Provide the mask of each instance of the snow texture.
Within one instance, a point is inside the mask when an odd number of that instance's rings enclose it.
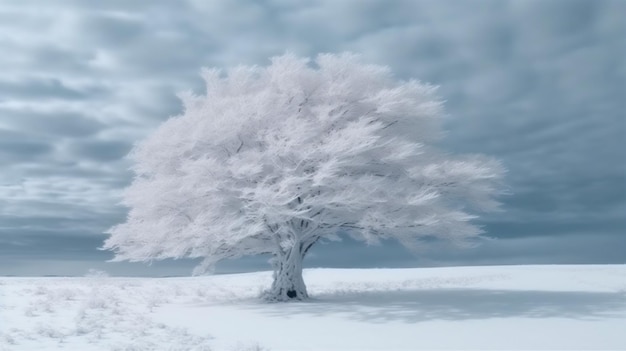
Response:
[[[103,276],[76,278],[0,278],[0,350],[247,350],[403,350],[448,349],[467,350],[626,349],[626,265],[590,266],[509,266],[409,269],[310,269],[303,272],[309,284],[310,301],[281,304],[265,303],[258,296],[271,279],[271,272],[264,272],[189,278],[115,278]]]

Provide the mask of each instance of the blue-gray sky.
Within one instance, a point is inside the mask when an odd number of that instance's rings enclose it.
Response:
[[[320,246],[308,260],[309,266],[419,266],[473,264],[626,263],[626,159],[623,145],[626,138],[626,1],[578,0],[461,1],[379,0],[280,0],[238,1],[173,0],[103,1],[63,0],[5,0],[0,3],[0,257],[0,275],[81,275],[91,268],[127,275],[189,274],[192,262],[167,262],[153,265],[104,263],[112,254],[99,251],[105,229],[124,219],[125,209],[116,205],[122,189],[130,182],[129,163],[123,158],[134,143],[180,109],[175,92],[202,87],[198,73],[202,66],[226,67],[241,64],[268,64],[268,57],[289,51],[307,57],[322,52],[352,51],[363,54],[366,61],[389,65],[399,78],[416,78],[441,86],[440,91],[447,104],[447,136],[442,146],[453,152],[484,153],[500,158],[508,169],[507,180],[513,195],[504,198],[506,212],[480,219],[492,240],[478,248],[461,251],[438,247],[414,257],[392,243],[383,247],[364,247],[351,242]],[[261,259],[225,266],[221,269],[266,269]]]

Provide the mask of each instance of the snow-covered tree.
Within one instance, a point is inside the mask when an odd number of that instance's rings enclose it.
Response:
[[[343,234],[368,243],[377,243],[382,239],[395,239],[408,248],[416,248],[427,239],[441,239],[463,244],[482,233],[471,221],[477,213],[497,209],[499,204],[495,199],[503,170],[497,161],[477,155],[454,157],[436,149],[436,144],[441,136],[442,102],[436,95],[435,87],[412,80],[395,80],[387,67],[365,64],[354,54],[321,54],[313,62],[287,54],[273,59],[268,67],[237,67],[224,73],[216,69],[203,70],[202,75],[206,83],[206,93],[199,95],[188,92],[180,95],[185,110],[181,115],[170,118],[132,150],[135,178],[126,191],[123,202],[130,209],[126,222],[110,229],[104,248],[115,250],[116,260],[147,261],[169,258],[204,258],[196,272],[207,271],[218,261],[248,255],[271,254],[275,279],[266,297],[279,301],[308,298],[302,275],[302,261],[313,245],[321,240],[338,240]]]

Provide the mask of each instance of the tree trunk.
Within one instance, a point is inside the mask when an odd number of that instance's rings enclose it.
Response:
[[[304,300],[308,298],[306,287],[302,275],[302,263],[306,250],[298,243],[282,254],[275,256],[273,282],[270,290],[265,293],[265,298],[270,301],[274,301],[278,302],[294,300]]]

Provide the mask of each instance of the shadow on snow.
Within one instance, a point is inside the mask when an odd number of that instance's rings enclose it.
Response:
[[[414,323],[433,320],[461,320],[522,317],[527,318],[548,318],[555,317],[585,320],[626,317],[626,295],[622,293],[590,292],[519,291],[503,290],[460,289],[439,289],[435,290],[368,292],[317,295],[309,301],[267,305],[245,305],[240,307],[282,317],[292,317],[297,315],[322,316],[329,314],[338,314],[348,318],[373,323],[385,323],[391,321]]]

